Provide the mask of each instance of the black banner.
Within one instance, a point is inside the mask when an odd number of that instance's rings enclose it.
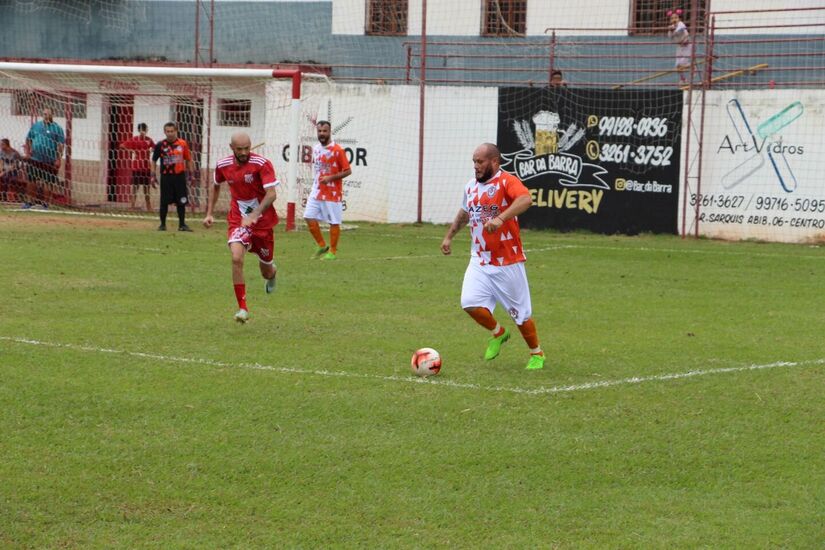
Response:
[[[583,229],[609,234],[617,233],[632,234],[643,232],[677,233],[682,107],[682,91],[595,90],[532,88],[500,88],[499,95],[498,143],[503,157],[501,168],[518,176],[532,192],[533,206],[519,217],[522,227],[566,230]]]

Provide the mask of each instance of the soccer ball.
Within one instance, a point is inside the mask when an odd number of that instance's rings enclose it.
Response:
[[[435,350],[431,348],[421,348],[414,353],[411,360],[411,369],[417,376],[424,377],[435,375],[439,373],[442,365],[442,361],[439,353]]]

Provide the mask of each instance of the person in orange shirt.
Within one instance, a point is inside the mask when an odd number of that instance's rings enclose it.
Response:
[[[191,153],[186,141],[178,137],[178,128],[174,122],[169,122],[164,125],[165,139],[158,142],[155,146],[151,160],[153,164],[160,160],[157,178],[160,182],[160,220],[159,231],[166,231],[166,219],[168,211],[168,204],[176,203],[179,222],[179,231],[189,232],[193,231],[185,222],[185,209],[188,203],[188,184],[194,178],[195,168]]]
[[[532,203],[529,191],[518,178],[500,169],[500,151],[494,144],[485,143],[476,148],[473,155],[475,178],[465,186],[462,205],[441,244],[442,254],[449,255],[452,251],[451,246],[454,236],[469,223],[471,235],[471,259],[464,276],[461,297],[462,308],[479,324],[492,332],[485,354],[485,361],[498,357],[502,345],[510,339],[510,331],[499,324],[492,314],[498,301],[514,320],[530,350],[530,357],[526,369],[543,369],[545,359],[533,320],[529,286],[524,265],[526,259],[523,250],[517,216],[527,210]]]
[[[318,142],[313,148],[313,163],[314,183],[305,207],[304,217],[310,232],[318,245],[313,257],[328,260],[336,259],[343,209],[343,179],[351,175],[352,171],[344,150],[331,139],[331,124],[327,121],[319,121],[316,126]],[[322,220],[330,224],[330,245],[325,243],[319,224]]]

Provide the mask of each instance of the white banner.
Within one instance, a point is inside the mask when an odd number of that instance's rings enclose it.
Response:
[[[704,236],[736,240],[743,239],[789,242],[810,242],[825,239],[825,125],[823,121],[825,90],[750,90],[746,91],[712,91],[707,94],[700,194],[693,185],[687,196],[687,228],[694,227],[698,221],[699,233]],[[699,213],[697,221],[695,212],[697,204]]]
[[[401,223],[417,221],[418,207],[419,86],[342,84],[315,81],[302,85],[302,115],[300,135],[298,218],[303,214],[302,205],[312,186],[311,147],[317,142],[315,123],[319,120],[330,120],[333,132],[333,139],[343,147],[351,163],[352,175],[344,181],[344,220]],[[461,204],[461,189],[473,175],[472,152],[479,143],[496,140],[498,88],[448,87],[428,87],[425,115],[425,136],[422,220],[426,222],[445,223],[452,221]],[[290,83],[276,81],[271,84],[267,99],[266,141],[278,174],[286,176],[289,153],[286,141],[289,119],[285,111],[283,97],[288,97]],[[283,206],[279,197],[279,211]]]

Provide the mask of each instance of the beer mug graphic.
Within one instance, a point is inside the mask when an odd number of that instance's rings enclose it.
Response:
[[[558,137],[557,130],[561,119],[557,113],[546,111],[540,111],[533,116],[533,121],[535,125],[535,156],[552,153],[556,153],[558,149]]]

